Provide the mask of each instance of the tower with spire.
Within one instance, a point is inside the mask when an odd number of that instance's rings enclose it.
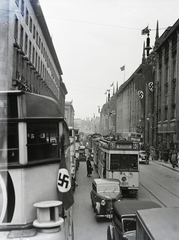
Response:
[[[156,31],[155,44],[155,48],[158,46],[159,42],[159,24],[157,19]]]

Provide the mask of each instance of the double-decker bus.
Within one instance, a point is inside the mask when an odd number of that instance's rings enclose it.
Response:
[[[115,178],[120,180],[121,184],[121,188],[124,193],[125,190],[131,193],[137,193],[139,188],[139,170],[138,151],[139,153],[138,147],[139,149],[138,143],[131,141],[126,140],[122,140],[106,139],[102,138],[99,140],[98,147],[98,165],[97,167],[100,178]]]
[[[8,239],[37,240],[53,239],[74,240],[73,231],[72,206],[67,210],[64,209],[64,202],[62,202],[62,193],[57,190],[57,180],[61,158],[61,154],[62,136],[65,136],[65,145],[69,145],[69,129],[62,115],[59,105],[54,99],[36,94],[20,91],[5,91],[0,93],[0,188],[0,240]],[[70,154],[66,149],[66,163],[70,179]]]

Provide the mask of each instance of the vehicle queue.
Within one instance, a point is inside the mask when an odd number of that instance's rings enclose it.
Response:
[[[107,240],[119,240],[123,239],[134,240],[141,240],[176,239],[178,238],[178,228],[174,222],[168,220],[167,212],[172,220],[172,215],[175,220],[178,216],[178,212],[173,208],[164,208],[152,201],[126,200],[122,199],[122,194],[124,189],[122,184],[122,179],[120,179],[120,174],[114,177],[114,173],[110,174],[110,169],[112,158],[111,154],[116,154],[115,150],[117,150],[119,155],[115,160],[115,164],[123,165],[120,162],[120,154],[122,155],[125,153],[130,154],[121,145],[125,143],[125,148],[132,149],[132,147],[126,147],[129,141],[125,140],[115,140],[111,138],[98,137],[94,137],[92,150],[93,154],[93,164],[100,178],[93,179],[92,185],[92,189],[90,194],[92,206],[95,213],[96,219],[98,222],[103,217],[111,218],[112,222],[107,229]],[[118,179],[121,191],[121,196],[117,199],[108,196],[106,201],[106,196],[109,194],[112,180],[114,181],[113,185]],[[141,162],[149,165],[149,160],[146,152],[136,147],[133,148],[137,150],[137,163]],[[129,162],[130,157],[133,159],[133,153],[127,158],[125,162]],[[156,212],[158,220],[155,221],[155,215],[151,215]],[[112,202],[109,215],[109,206],[108,202]],[[122,172],[118,165],[116,169],[120,172]],[[162,229],[160,235],[160,229],[155,226],[160,226]],[[146,220],[148,215],[150,220]],[[164,230],[162,226],[166,226]],[[163,237],[167,235],[167,239]],[[160,222],[160,217],[163,220]],[[173,230],[172,230],[175,226],[177,227]],[[100,187],[102,183],[103,187]],[[139,171],[138,166],[137,169]]]

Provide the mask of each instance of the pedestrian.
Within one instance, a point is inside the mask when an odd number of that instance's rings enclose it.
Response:
[[[169,149],[165,149],[164,156],[164,162],[167,163],[168,163],[169,153]]]
[[[90,159],[88,157],[86,162],[87,166],[87,177],[90,177],[92,173],[93,170]]]
[[[177,155],[177,151],[174,149],[172,152],[171,163],[173,168],[178,167],[178,162]]]
[[[171,157],[172,159],[172,151],[174,150],[170,149],[169,152],[169,161],[172,165]]]

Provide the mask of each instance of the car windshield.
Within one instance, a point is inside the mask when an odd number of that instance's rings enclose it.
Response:
[[[136,219],[135,218],[133,219],[124,219],[123,222],[123,226],[124,232],[126,232],[136,230]]]
[[[119,192],[119,185],[113,185],[105,186],[107,185],[103,186],[105,185],[101,186],[98,186],[98,193],[101,192]]]

